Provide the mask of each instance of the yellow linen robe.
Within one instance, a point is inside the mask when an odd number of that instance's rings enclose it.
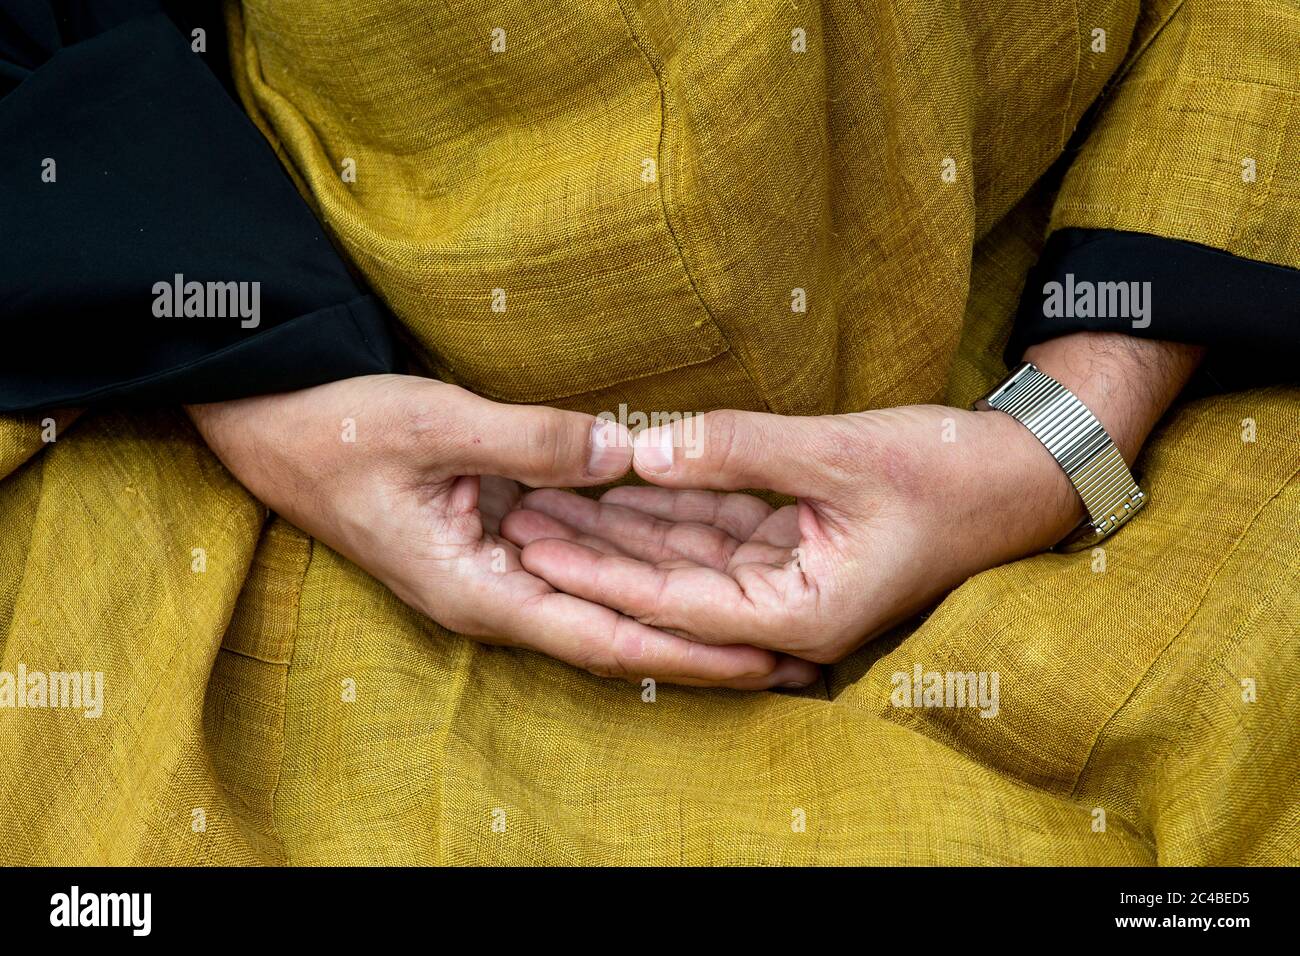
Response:
[[[179,412],[92,412],[47,444],[37,416],[0,421],[0,668],[103,670],[104,715],[0,708],[0,860],[7,863],[1293,863],[1300,859],[1300,482],[1300,389],[1276,386],[1185,403],[1169,414],[1138,462],[1153,503],[1106,546],[1104,571],[1092,555],[1040,555],[976,575],[923,620],[827,669],[826,684],[799,695],[658,687],[652,703],[636,685],[599,679],[529,652],[478,645],[421,618],[360,569],[267,512],[224,470]],[[1050,227],[1116,228],[1181,238],[1300,268],[1300,7],[1290,0],[821,0],[817,2],[245,0],[228,10],[236,80],[246,106],[344,253],[394,311],[431,372],[497,399],[595,411],[751,408],[795,416],[930,401],[966,404],[999,377],[1015,301]],[[1000,713],[892,706],[893,675],[915,669],[998,672]]]

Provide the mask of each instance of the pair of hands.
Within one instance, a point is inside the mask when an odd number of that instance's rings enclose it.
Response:
[[[369,572],[412,607],[454,631],[489,642],[529,647],[600,675],[747,689],[805,686],[819,678],[817,665],[839,660],[871,637],[926,607],[974,573],[1051,546],[1083,518],[1077,495],[1060,468],[1028,430],[1007,415],[929,405],[820,417],[793,417],[733,411],[712,412],[666,430],[648,429],[632,439],[621,426],[572,411],[495,403],[454,386],[425,378],[383,375],[350,379],[297,392],[188,408],[204,438],[237,478],[263,503]],[[1026,355],[1073,389],[1105,424],[1128,461],[1199,361],[1199,349],[1082,332],[1041,345]],[[631,470],[651,484],[613,488],[597,501],[557,489],[602,485]],[[741,489],[767,489],[797,498],[797,504],[775,509]]]
[[[384,375],[351,379],[293,393],[189,408],[206,440],[240,481],[265,504],[371,573],[408,604],[450,629],[482,640],[532,648],[600,675],[748,689],[803,686],[819,678],[816,664],[834,661],[981,569],[1050,544],[1078,520],[1074,492],[1030,434],[1008,417],[929,405],[812,419],[727,411],[697,417],[687,441],[681,428],[643,431],[634,442],[622,426],[572,411],[494,403],[452,385],[424,378]],[[614,488],[597,501],[555,488],[600,485],[632,469],[655,486]],[[765,488],[798,497],[798,504],[775,510],[744,488]],[[1034,521],[1025,521],[1025,498],[1039,503]],[[1025,487],[1025,475],[1045,476],[1044,488]]]

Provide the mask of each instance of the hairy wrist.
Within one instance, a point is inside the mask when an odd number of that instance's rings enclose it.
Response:
[[[1107,430],[1130,468],[1153,427],[1189,380],[1205,353],[1202,347],[1134,337],[1116,333],[1081,332],[1050,340],[1028,348],[1023,356],[1072,391],[1085,404]]]
[[[1024,357],[1068,387],[1095,415],[1115,442],[1126,462],[1131,466],[1147,436],[1194,371],[1204,352],[1198,347],[1105,333],[1080,333],[1054,339],[1028,349]],[[1028,428],[1007,414],[980,411],[988,449],[997,449],[996,460],[989,462],[990,478],[1000,490],[996,497],[1017,529],[1006,537],[1007,550],[1025,553],[1053,546],[1086,517],[1081,499],[1062,468]]]

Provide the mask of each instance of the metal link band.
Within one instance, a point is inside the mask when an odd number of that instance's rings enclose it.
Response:
[[[1006,380],[976,404],[977,408],[991,408],[1005,412],[1024,424],[1040,441],[1063,469],[1079,494],[1088,514],[1088,520],[1057,546],[1058,550],[1077,550],[1099,542],[1125,523],[1145,505],[1147,497],[1139,487],[1104,427],[1071,391],[1029,362],[1020,364]]]

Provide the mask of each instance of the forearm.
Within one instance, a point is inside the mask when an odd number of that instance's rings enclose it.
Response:
[[[1118,446],[1126,462],[1131,465],[1152,429],[1190,378],[1203,357],[1204,347],[1140,338],[1110,332],[1082,332],[1059,337],[1028,348],[1023,356],[1071,390],[1093,412]]]

